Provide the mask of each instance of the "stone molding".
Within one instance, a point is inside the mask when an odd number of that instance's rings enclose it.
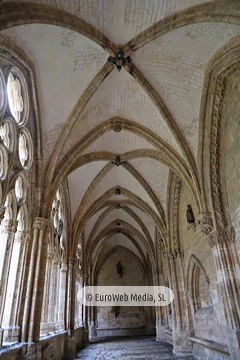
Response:
[[[5,207],[1,206],[0,207],[0,224],[1,222],[4,218],[5,212]]]
[[[52,224],[51,223],[48,219],[37,217],[34,219],[33,228],[38,230],[41,231],[46,231],[50,232],[52,228]]]
[[[217,228],[222,229],[226,228],[227,222],[226,215],[224,209],[222,186],[225,180],[222,170],[222,158],[223,154],[222,141],[222,124],[223,120],[226,115],[226,109],[228,97],[226,93],[226,88],[227,84],[226,79],[240,73],[240,63],[238,62],[227,68],[219,77],[216,84],[215,99],[213,106],[212,127],[211,139],[210,158],[211,188],[212,196]]]
[[[173,241],[174,253],[181,253],[180,245],[179,228],[179,208],[181,189],[182,183],[181,179],[177,176],[176,176],[174,192],[173,207]]]
[[[214,231],[215,232],[211,234],[208,239],[209,244],[213,247],[214,246],[220,244],[234,242],[235,240],[235,231],[234,227],[227,227],[229,228],[222,229],[218,229]]]
[[[200,231],[200,232],[205,234],[208,235],[214,230],[213,223],[212,219],[210,214],[206,213],[202,213],[204,214],[200,214],[199,219],[197,219],[196,224]]]
[[[173,260],[180,259],[184,257],[184,254],[181,252],[173,251],[175,252],[170,252],[166,253],[168,260]]]
[[[9,233],[11,232],[16,233],[17,229],[18,220],[17,222],[17,220],[13,220],[9,219],[11,220],[3,220],[1,224],[2,230],[0,230],[4,233]]]
[[[132,259],[139,269],[144,277],[145,275],[144,267],[143,266],[139,258],[130,250],[119,245],[117,245],[105,254],[103,259],[102,260],[98,265],[94,276],[94,280],[97,284],[97,279],[104,263],[113,255],[117,252],[120,251]]]
[[[15,241],[17,241],[25,243],[29,243],[31,238],[30,233],[26,231],[21,231],[17,232],[15,239]]]

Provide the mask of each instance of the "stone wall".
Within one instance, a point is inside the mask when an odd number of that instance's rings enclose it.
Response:
[[[152,334],[154,321],[151,317],[151,307],[118,307],[116,308],[106,307],[97,308],[97,330],[98,334],[106,336],[121,335],[144,334],[149,333],[150,328]],[[99,274],[98,281],[99,286],[145,286],[143,275],[135,262],[122,252],[117,252],[110,257],[104,264]],[[123,267],[123,275],[120,279],[117,272],[116,265],[119,261]]]
[[[0,359],[7,360],[48,360],[71,360],[75,358],[77,351],[83,347],[83,328],[79,328],[74,330],[71,338],[68,333],[65,331],[53,336],[42,338],[38,343],[26,344],[18,344],[10,348],[2,348],[0,351]]]
[[[226,334],[227,328],[223,305],[218,297],[217,290],[217,277],[214,260],[211,247],[208,242],[206,235],[200,232],[198,228],[193,227],[189,229],[189,225],[186,219],[186,214],[187,204],[191,205],[196,220],[198,214],[197,209],[192,196],[187,186],[183,183],[181,191],[179,209],[179,226],[181,246],[184,254],[183,263],[185,282],[187,289],[187,294],[191,307],[191,314],[190,319],[192,319],[194,336],[198,336],[211,341],[222,343],[226,342]],[[194,300],[196,308],[193,308]]]

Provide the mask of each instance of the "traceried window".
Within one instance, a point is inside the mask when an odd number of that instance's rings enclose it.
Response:
[[[66,203],[66,198],[63,185],[57,190],[52,204],[51,219],[53,227],[53,233],[49,236],[48,251],[48,255],[45,279],[44,295],[41,324],[41,336],[58,332],[64,330],[66,321],[65,316],[66,297],[65,296],[67,280],[67,234]]]
[[[10,72],[8,78],[7,83],[7,87],[8,99],[10,110],[12,114],[12,115],[17,122],[19,122],[21,117],[21,113],[23,110],[23,99],[21,93],[21,85],[19,80]]]
[[[27,184],[32,184],[33,174],[32,164],[33,154],[33,142],[30,129],[29,118],[29,96],[25,78],[20,70],[16,67],[8,63],[5,57],[0,57],[0,206],[5,208],[4,217],[0,226],[0,282],[2,294],[0,306],[0,328],[4,329],[0,337],[0,346],[8,346],[20,340],[20,327],[19,318],[17,314],[21,297],[18,293],[21,284],[23,280],[23,271],[27,244],[22,240],[28,239],[28,224],[29,222],[27,204],[31,200],[31,196],[28,200]]]
[[[3,142],[7,149],[10,149],[10,130],[9,125],[8,123],[4,123],[4,124],[0,126],[0,136]]]

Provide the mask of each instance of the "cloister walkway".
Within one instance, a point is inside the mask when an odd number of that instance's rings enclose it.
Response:
[[[128,359],[149,360],[158,359],[165,360],[176,359],[181,360],[185,359],[192,360],[194,357],[186,356],[177,356],[172,354],[172,347],[169,343],[163,342],[156,342],[154,337],[133,337],[129,338],[116,338],[90,344],[78,353],[77,359],[92,360],[99,359],[106,360],[124,360]]]

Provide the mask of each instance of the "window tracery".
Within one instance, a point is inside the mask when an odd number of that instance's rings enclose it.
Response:
[[[21,85],[19,80],[10,72],[8,77],[7,84],[7,88],[9,107],[12,115],[18,124],[18,121],[19,123],[21,117],[21,113],[23,110],[23,100],[21,92]]]
[[[26,250],[24,243],[20,241],[23,235],[27,235],[29,221],[27,208],[27,204],[31,205],[31,196],[28,195],[26,189],[32,190],[26,185],[32,182],[34,171],[32,166],[33,156],[33,142],[30,129],[28,91],[27,83],[21,70],[9,63],[10,59],[6,54],[0,55],[0,206],[5,207],[4,217],[0,227],[0,276],[3,295],[0,305],[0,328],[4,329],[0,336],[0,348],[2,345],[8,345],[19,341],[20,337],[19,328],[16,312],[19,304],[15,303],[20,299],[16,294],[20,284],[23,280],[24,273],[23,269],[26,259],[23,255]],[[21,258],[21,268],[18,267],[20,263]],[[13,332],[17,335],[12,337]]]
[[[0,136],[3,142],[7,149],[10,149],[10,132],[9,125],[8,123],[4,123],[4,124],[0,126]]]
[[[15,194],[18,201],[21,201],[19,200],[23,199],[24,193],[23,184],[23,180],[21,176],[18,176],[15,182]]]

